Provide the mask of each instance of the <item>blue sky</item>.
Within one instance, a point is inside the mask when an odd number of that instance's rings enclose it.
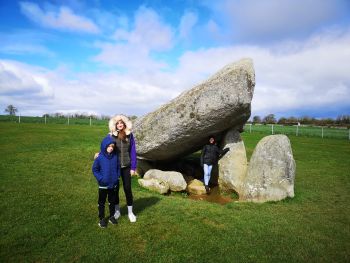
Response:
[[[40,116],[45,113],[86,113],[109,115],[120,113],[139,116],[149,112],[203,81],[224,66],[245,57],[253,58],[256,75],[256,84],[252,106],[252,115],[264,116],[271,113],[281,116],[335,117],[341,114],[350,114],[350,0],[176,0],[170,1],[152,0],[144,1],[128,0],[108,1],[98,0],[82,1],[78,0],[56,1],[12,1],[0,0],[0,106],[3,110],[11,103],[18,108],[21,115]]]

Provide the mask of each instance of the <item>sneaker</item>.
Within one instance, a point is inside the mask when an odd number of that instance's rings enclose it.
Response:
[[[106,228],[107,226],[107,221],[104,217],[103,219],[101,219],[98,225],[102,228]]]
[[[118,219],[121,215],[120,210],[116,210],[114,216],[115,219]]]
[[[205,186],[206,193],[209,195],[210,194],[210,190],[209,186]]]
[[[109,218],[109,222],[114,225],[118,224],[117,223],[117,221],[114,216],[112,216]]]
[[[131,223],[136,222],[136,217],[133,213],[129,213],[128,215],[130,222],[133,222]]]

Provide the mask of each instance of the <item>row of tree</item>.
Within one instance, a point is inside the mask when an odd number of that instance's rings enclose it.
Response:
[[[111,116],[107,115],[103,115],[99,116],[94,114],[84,113],[86,112],[80,113],[65,114],[60,112],[56,112],[51,114],[47,113],[42,116],[43,117],[62,118],[69,118],[67,117],[74,118],[78,118],[82,119],[87,118],[98,119],[107,120],[111,118]],[[12,105],[8,105],[4,111],[10,115],[11,115],[15,116],[18,111],[17,107],[16,107]],[[134,115],[128,117],[132,120],[134,120],[138,117]]]
[[[297,125],[301,124],[306,125],[332,126],[350,126],[350,115],[339,115],[336,119],[330,118],[324,118],[318,119],[311,117],[307,116],[299,117],[301,118],[295,117],[282,117],[277,120],[274,114],[269,114],[263,118],[257,115],[253,117],[251,121],[247,121],[250,123],[257,124],[272,124],[293,125]],[[93,114],[83,113],[64,114],[59,112],[51,114],[44,114],[43,117],[67,118],[68,116],[71,118],[81,118],[103,119],[108,119],[112,116],[104,115],[98,116]],[[10,115],[15,115],[18,110],[14,105],[8,105],[5,111]],[[132,121],[138,117],[134,115],[129,117]]]
[[[107,115],[103,115],[99,116],[94,114],[82,113],[77,113],[65,114],[58,112],[57,113],[49,114],[44,114],[43,117],[62,118],[74,118],[83,119],[87,119],[91,118],[92,119],[107,120],[111,118],[111,116]],[[131,116],[127,116],[132,120],[134,120],[138,117],[134,115]]]
[[[99,116],[94,114],[82,113],[73,113],[65,114],[60,112],[56,112],[56,113],[49,114],[49,113],[44,114],[42,117],[45,117],[50,118],[48,117],[55,118],[72,118],[87,119],[91,118],[92,119],[101,119],[103,120],[108,119],[111,117],[107,115],[103,115]]]
[[[293,125],[297,125],[301,124],[306,125],[332,126],[349,126],[350,124],[350,115],[340,115],[336,118],[335,119],[331,118],[323,118],[317,119],[313,117],[306,116],[300,117],[280,117],[277,121],[277,119],[274,114],[268,114],[268,115],[262,118],[259,116],[254,116],[250,122],[250,123],[257,124],[272,124]]]

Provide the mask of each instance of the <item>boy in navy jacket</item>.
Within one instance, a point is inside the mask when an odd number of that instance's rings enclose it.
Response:
[[[105,216],[105,203],[108,195],[109,209],[109,222],[113,224],[117,224],[115,217],[114,219],[116,196],[116,191],[120,174],[120,168],[118,165],[119,161],[118,156],[115,150],[115,143],[113,139],[109,134],[101,141],[101,150],[99,156],[95,159],[92,167],[92,171],[98,183],[99,187],[98,202],[98,206],[99,226],[103,228],[107,227],[107,223],[108,219]]]

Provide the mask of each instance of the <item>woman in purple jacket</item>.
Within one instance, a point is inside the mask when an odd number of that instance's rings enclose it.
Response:
[[[110,133],[115,140],[116,144],[117,151],[119,155],[119,160],[121,171],[121,176],[123,183],[123,187],[126,198],[128,209],[128,215],[130,222],[136,222],[136,217],[133,212],[133,196],[131,186],[131,175],[134,175],[136,170],[137,165],[136,152],[136,146],[135,142],[134,137],[131,131],[132,127],[132,123],[129,118],[123,115],[116,115],[110,119],[109,123],[109,127]],[[119,202],[119,183],[118,185],[116,194],[115,217],[117,220],[121,215],[120,211]]]

